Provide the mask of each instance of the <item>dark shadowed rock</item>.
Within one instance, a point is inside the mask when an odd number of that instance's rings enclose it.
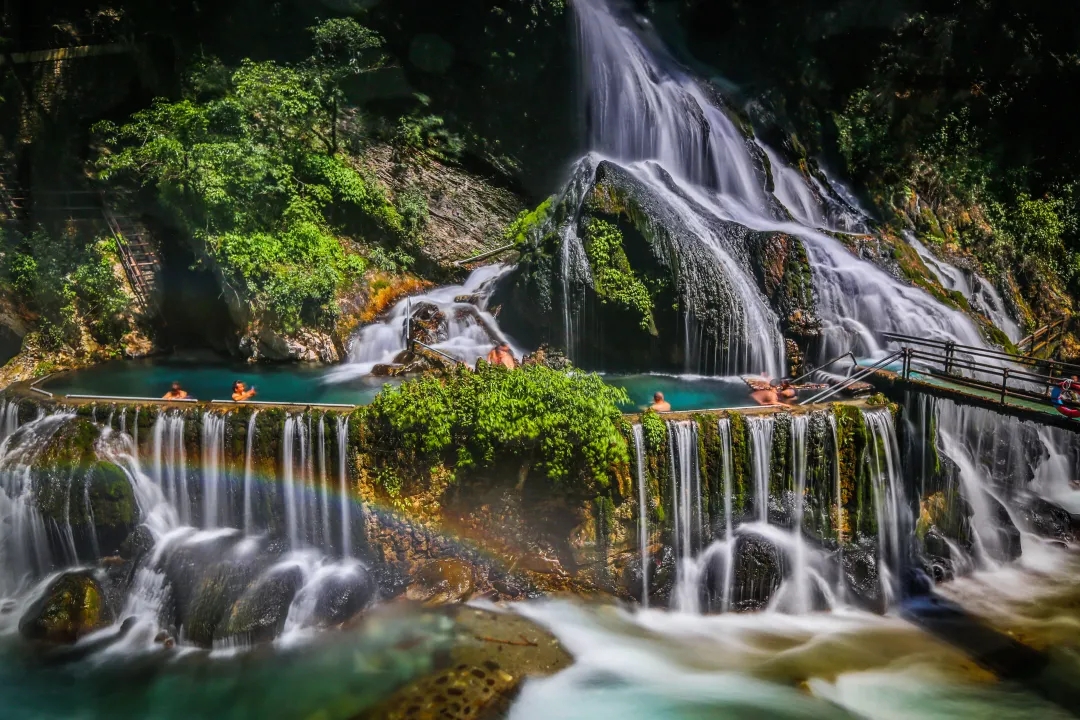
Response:
[[[293,567],[265,576],[253,583],[233,605],[229,613],[224,619],[221,627],[215,635],[215,639],[230,638],[239,638],[251,643],[270,642],[282,631],[292,601],[303,582],[303,576],[299,568]]]
[[[315,606],[314,617],[316,623],[323,626],[338,625],[352,618],[368,607],[376,596],[376,584],[366,569],[357,566],[355,569],[337,574],[325,579],[317,590],[318,594]]]

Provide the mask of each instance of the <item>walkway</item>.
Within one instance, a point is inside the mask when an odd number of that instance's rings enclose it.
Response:
[[[1020,356],[946,342],[886,333],[887,339],[900,345],[900,370],[876,369],[867,377],[881,390],[910,390],[948,399],[963,404],[982,407],[1040,424],[1058,427],[1080,433],[1080,421],[1068,418],[1060,414],[1050,401],[1050,392],[1064,377],[1080,373],[1080,366],[1026,356]]]

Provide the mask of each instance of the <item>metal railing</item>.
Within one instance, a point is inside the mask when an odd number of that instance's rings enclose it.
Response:
[[[901,344],[902,366],[900,376],[906,380],[912,379],[912,374],[945,381],[951,384],[995,394],[1000,404],[1005,405],[1009,397],[1050,405],[1049,395],[1065,374],[1080,375],[1080,366],[958,344],[952,342],[919,338],[892,333],[883,333],[887,339]]]
[[[903,357],[903,350],[898,350],[868,366],[857,366],[861,369],[846,378],[841,382],[799,403],[799,405],[810,405],[820,403],[842,391],[854,384]]]

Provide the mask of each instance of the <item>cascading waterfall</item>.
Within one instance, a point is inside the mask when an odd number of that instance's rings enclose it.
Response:
[[[342,557],[349,558],[352,554],[352,539],[350,518],[351,496],[349,491],[347,474],[348,464],[348,433],[349,421],[348,417],[338,416],[336,420],[338,468],[338,475],[340,498],[342,545]]]
[[[9,437],[18,429],[19,419],[19,407],[17,402],[10,402],[4,400],[0,402],[0,444]]]
[[[301,545],[299,529],[297,494],[303,495],[303,487],[297,488],[295,475],[294,451],[297,438],[297,430],[300,425],[296,416],[290,415],[286,416],[283,429],[282,452],[282,485],[287,537],[291,548],[298,549]]]
[[[803,535],[803,520],[805,504],[807,465],[807,434],[810,418],[806,415],[797,415],[792,417],[791,435],[791,455],[794,484],[794,496],[792,500],[792,528],[794,540],[794,548],[791,572],[792,576],[794,600],[794,611],[798,613],[809,612],[812,608],[812,600],[810,596],[806,544]]]
[[[639,550],[642,581],[642,588],[640,600],[642,607],[648,607],[649,599],[648,496],[645,461],[645,443],[643,426],[639,423],[632,425],[635,452],[636,472],[636,478],[638,489],[638,514]]]
[[[325,441],[325,419],[321,414],[318,423],[318,466],[320,493],[320,522],[322,530],[322,547],[329,552],[332,547],[329,502],[329,492],[326,462]]]
[[[864,411],[864,419],[871,436],[871,478],[874,496],[874,507],[878,530],[878,571],[879,581],[886,606],[891,606],[900,596],[900,581],[911,525],[910,512],[904,495],[902,479],[899,474],[900,466],[900,455],[891,413],[886,409]]]
[[[580,0],[572,4],[579,29],[579,49],[585,73],[589,149],[614,160],[665,204],[671,215],[683,219],[702,243],[712,249],[718,266],[734,289],[735,316],[741,318],[731,339],[748,347],[746,369],[781,375],[783,353],[776,318],[759,291],[739,248],[729,246],[713,228],[718,220],[729,220],[754,230],[787,232],[803,240],[814,276],[818,313],[822,321],[821,360],[851,350],[868,356],[884,352],[874,333],[889,331],[945,339],[977,347],[985,344],[975,324],[964,313],[944,306],[924,291],[903,283],[876,266],[852,254],[838,240],[777,210],[780,202],[765,191],[764,150],[752,139],[746,138],[706,94],[701,85],[661,50],[660,41],[638,26],[615,16],[603,0]],[[789,199],[805,195],[794,190],[792,183],[806,181],[784,172],[777,157],[774,172]]]
[[[724,506],[724,573],[721,597],[721,612],[728,612],[731,608],[735,578],[734,565],[735,533],[734,533],[732,499],[734,478],[732,460],[731,423],[730,418],[721,418],[718,422],[718,428],[721,444],[721,472],[724,496],[723,502]]]
[[[768,523],[769,489],[769,484],[771,473],[771,457],[775,424],[775,418],[771,416],[754,416],[746,418],[749,430],[751,447],[751,464],[754,481],[754,501],[755,515],[757,520],[764,523]]]
[[[424,294],[410,297],[397,303],[389,312],[385,320],[365,326],[352,342],[347,362],[331,370],[327,375],[327,382],[341,382],[369,374],[376,365],[392,363],[397,356],[406,349],[406,332],[410,310],[414,311],[425,305],[433,306],[443,316],[438,339],[431,345],[436,349],[471,365],[488,354],[496,340],[511,342],[500,330],[496,320],[487,310],[487,302],[499,279],[511,270],[512,266],[490,265],[474,270],[464,284],[439,287]],[[522,351],[510,344],[516,356],[521,357]]]
[[[702,538],[703,526],[701,490],[701,479],[698,452],[698,429],[695,421],[668,421],[672,492],[673,544],[677,567],[675,608],[685,612],[699,612],[699,600],[700,568],[693,560]]]
[[[178,509],[180,522],[186,525],[191,523],[192,516],[189,499],[186,454],[184,439],[185,423],[184,415],[178,411],[160,412],[156,417],[152,430],[153,478],[173,506]]]
[[[66,412],[40,416],[10,433],[0,444],[0,542],[0,598],[10,597],[23,590],[35,579],[40,577],[53,568],[53,560],[49,545],[46,525],[34,502],[32,468],[35,461],[56,432],[72,415]]]
[[[222,478],[224,462],[225,418],[206,411],[203,415],[202,423],[203,525],[208,528],[215,528],[226,523],[227,508],[226,488]]]
[[[256,422],[258,415],[258,410],[253,410],[249,418],[245,440],[244,478],[243,483],[243,529],[245,535],[250,535],[254,528],[252,497],[254,481],[254,461],[253,452],[255,436],[257,427]]]

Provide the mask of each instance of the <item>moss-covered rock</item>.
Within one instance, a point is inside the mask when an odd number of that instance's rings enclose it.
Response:
[[[48,525],[62,531],[50,539],[60,557],[73,549],[80,560],[89,561],[115,554],[138,522],[138,510],[131,484],[126,472],[114,463],[98,458],[95,447],[100,435],[100,428],[89,419],[77,416],[60,427],[32,464],[32,479],[36,506]],[[73,548],[62,546],[66,544],[74,544]]]
[[[111,623],[114,617],[102,586],[92,574],[87,572],[72,572],[63,574],[51,583],[40,598],[29,607],[19,622],[19,632],[28,639],[59,643],[73,643],[80,638]]]

